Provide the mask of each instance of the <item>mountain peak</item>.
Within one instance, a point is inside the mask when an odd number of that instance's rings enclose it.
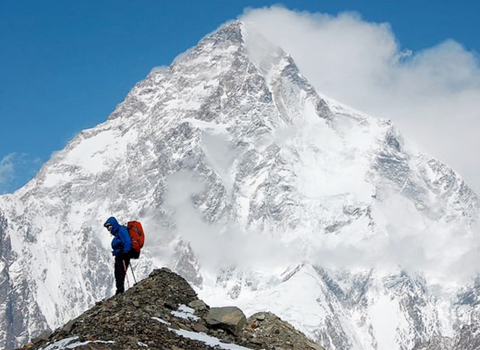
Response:
[[[244,23],[238,20],[236,21],[228,22],[212,33],[208,35],[203,39],[199,42],[199,46],[208,42],[216,45],[227,41],[232,43],[241,44],[244,42],[242,32],[244,27]]]
[[[412,148],[390,122],[365,115],[319,95],[301,73],[292,58],[248,24],[232,21],[201,40],[198,45],[179,57],[167,68],[153,70],[146,79],[135,86],[106,122],[79,134],[65,149],[55,154],[32,182],[9,197],[0,197],[1,286],[7,308],[0,312],[0,345],[12,348],[48,326],[53,328],[84,311],[96,301],[112,294],[113,279],[109,237],[101,225],[112,214],[124,222],[136,219],[143,222],[149,237],[137,266],[141,277],[148,275],[153,267],[169,266],[196,286],[204,299],[222,296],[227,303],[234,299],[250,314],[268,308],[329,348],[368,349],[383,348],[409,350],[414,343],[428,341],[432,335],[454,334],[456,325],[466,324],[478,305],[472,300],[466,313],[459,313],[454,294],[443,293],[439,303],[435,297],[436,287],[427,284],[428,279],[400,275],[390,266],[419,264],[427,267],[459,266],[456,259],[466,259],[468,266],[475,246],[463,243],[456,254],[440,254],[442,249],[450,253],[450,243],[476,236],[472,228],[478,221],[478,199],[454,171]],[[396,289],[403,286],[412,291],[405,296]],[[301,261],[309,262],[298,269],[290,269]],[[285,281],[280,272],[286,270],[291,272]],[[452,305],[446,318],[443,305]],[[273,298],[282,294],[282,304]],[[478,296],[478,290],[466,290]]]

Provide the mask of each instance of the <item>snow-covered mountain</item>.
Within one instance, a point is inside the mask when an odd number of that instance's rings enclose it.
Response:
[[[133,264],[137,278],[145,276],[155,267],[167,266],[184,276],[211,306],[236,304],[249,314],[266,310],[274,312],[330,350],[477,349],[480,338],[480,282],[473,281],[476,246],[479,200],[458,174],[440,162],[416,150],[389,121],[370,117],[319,94],[300,73],[291,57],[247,24],[233,21],[205,38],[194,48],[177,58],[170,67],[154,69],[145,80],[136,85],[105,122],[81,133],[51,158],[32,181],[13,194],[0,196],[0,346],[14,348],[48,327],[53,329],[113,292],[113,263],[109,249],[110,237],[101,224],[112,214],[123,222],[133,219],[141,220],[148,235],[142,258]],[[443,269],[451,274],[437,274]]]

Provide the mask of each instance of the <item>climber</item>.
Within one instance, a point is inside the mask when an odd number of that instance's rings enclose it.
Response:
[[[111,217],[105,222],[104,226],[114,237],[111,244],[113,250],[112,253],[115,257],[114,272],[116,283],[116,294],[124,293],[124,284],[127,268],[129,267],[130,259],[129,253],[132,247],[131,239],[128,231],[126,227],[119,224],[115,217]]]

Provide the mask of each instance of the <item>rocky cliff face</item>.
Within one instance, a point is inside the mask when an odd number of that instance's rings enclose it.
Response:
[[[114,292],[109,234],[101,227],[106,218],[114,214],[122,223],[134,219],[142,221],[148,240],[136,267],[138,277],[146,277],[154,267],[167,266],[185,277],[207,303],[237,304],[248,316],[269,309],[330,350],[407,350],[445,338],[474,349],[476,339],[468,329],[478,323],[478,288],[466,282],[447,285],[432,282],[418,261],[441,267],[476,251],[475,244],[455,245],[455,255],[449,247],[460,239],[468,243],[477,234],[474,228],[478,223],[478,199],[457,173],[438,161],[419,152],[407,142],[390,121],[370,117],[318,94],[301,74],[291,57],[249,26],[235,21],[204,38],[196,47],[176,59],[170,67],[154,70],[144,81],[138,83],[104,123],[82,132],[45,164],[34,179],[14,194],[0,197],[0,249],[2,302],[0,310],[0,346],[11,348],[23,344],[46,328],[54,329]]]
[[[22,349],[133,349],[171,349],[175,350],[218,349],[235,349],[239,350],[258,349],[279,349],[283,347],[294,350],[325,350],[276,316],[267,312],[254,315],[247,320],[240,309],[233,307],[225,307],[212,309],[200,299],[185,279],[167,269],[154,270],[148,278],[135,285],[124,294],[98,302],[92,308],[53,332],[45,332],[26,345]]]

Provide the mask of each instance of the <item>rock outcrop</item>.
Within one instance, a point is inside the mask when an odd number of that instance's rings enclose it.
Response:
[[[53,332],[45,332],[22,348],[36,350],[77,349],[101,350],[105,349],[120,350],[134,349],[171,350],[222,349],[307,350],[324,350],[322,347],[312,342],[303,334],[297,331],[290,325],[271,313],[258,313],[247,319],[240,309],[232,306],[211,308],[198,298],[196,293],[185,279],[167,269],[153,270],[149,277],[135,285],[124,293],[99,302],[92,308]]]
[[[244,327],[247,320],[242,310],[234,306],[229,307],[219,307],[211,308],[206,318],[206,322],[211,326],[220,328],[225,330],[233,334],[239,334]]]

